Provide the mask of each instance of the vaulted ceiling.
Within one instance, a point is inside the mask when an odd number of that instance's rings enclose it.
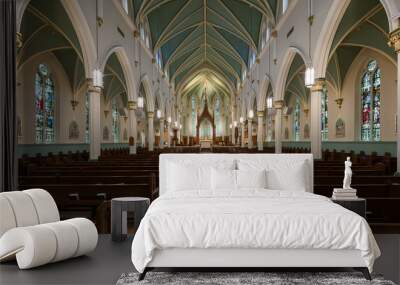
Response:
[[[187,82],[188,78],[199,71],[203,71],[208,74],[213,73],[221,78],[234,87],[240,79],[244,68],[248,65],[249,57],[249,50],[257,51],[260,33],[260,27],[263,17],[274,23],[278,0],[151,0],[145,1],[133,0],[135,20],[137,24],[148,22],[151,36],[152,48],[156,51],[161,48],[163,64],[176,86],[183,82]]]
[[[21,68],[25,63],[39,55],[48,53],[52,53],[57,59],[63,68],[68,78],[73,94],[79,91],[86,81],[81,47],[77,36],[73,26],[61,2],[62,1],[35,0],[31,0],[24,14],[21,25],[21,32],[23,39],[23,45],[18,49],[17,58],[17,62],[18,68]],[[107,101],[115,97],[121,99],[121,103],[125,106],[127,105],[127,91],[126,83],[122,67],[115,53],[108,58],[104,72],[104,96]]]

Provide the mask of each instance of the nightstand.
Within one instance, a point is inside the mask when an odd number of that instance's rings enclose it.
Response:
[[[366,199],[362,198],[359,198],[355,199],[339,199],[341,200],[335,199],[331,199],[333,202],[338,204],[345,208],[354,212],[358,214],[364,218],[366,218]]]

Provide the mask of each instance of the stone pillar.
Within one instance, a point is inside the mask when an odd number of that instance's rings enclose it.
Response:
[[[252,136],[252,119],[250,118],[248,118],[248,149],[251,149],[253,147]]]
[[[137,102],[133,101],[128,101],[128,115],[129,119],[128,126],[128,142],[130,137],[133,137],[134,143],[133,145],[129,145],[129,154],[136,154],[137,136],[137,124],[136,115],[135,111],[137,107]]]
[[[313,155],[314,159],[321,159],[322,157],[321,131],[321,104],[323,89],[326,80],[322,79],[316,79],[314,84],[311,88],[311,107],[310,128],[311,148],[311,152]]]
[[[274,106],[276,111],[275,118],[275,153],[281,153],[282,151],[282,110],[284,103],[284,101],[282,100],[278,100],[274,102]]]
[[[232,145],[235,145],[235,130],[236,128],[233,121],[232,122],[232,127],[230,131],[231,131],[231,141]]]
[[[171,145],[171,121],[170,123],[167,119],[167,131],[168,129],[167,138],[167,147],[170,147]]]
[[[268,132],[268,128],[269,116],[268,114],[265,118],[265,128],[264,132],[265,130],[264,137],[264,141],[269,141],[267,140]]]
[[[165,122],[163,117],[162,116],[159,120],[160,128],[160,135],[159,148],[162,149],[164,148],[164,122]]]
[[[399,174],[400,172],[400,27],[395,30],[391,32],[389,38],[390,38],[389,45],[394,48],[394,49],[397,54],[397,113],[396,119],[397,121],[397,128],[396,132],[397,144],[397,174]]]
[[[245,125],[243,121],[241,124],[241,147],[244,148],[245,146]]]
[[[261,151],[263,150],[263,125],[264,111],[257,111],[258,124],[257,137],[257,142],[258,150]]]
[[[148,149],[149,151],[153,151],[154,149],[154,122],[153,124],[154,118],[154,112],[150,111],[148,113],[147,111],[148,123]]]
[[[89,111],[90,109],[89,116],[89,125],[90,147],[90,160],[98,160],[101,153],[101,128],[100,124],[101,120],[101,109],[100,105],[101,95],[101,88],[95,87],[92,85],[92,81],[90,79],[89,84],[89,90],[88,88],[89,96],[89,105],[90,103]]]

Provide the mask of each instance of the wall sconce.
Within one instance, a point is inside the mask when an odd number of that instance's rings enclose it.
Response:
[[[158,109],[156,112],[156,115],[158,119],[161,118],[161,110]]]
[[[229,128],[232,129],[232,124],[231,125],[230,123]]]
[[[343,98],[339,98],[334,101],[337,103],[339,109],[341,109],[342,104],[343,102]]]
[[[244,118],[242,117],[241,116],[239,120],[241,124],[242,123],[244,122]]]
[[[170,115],[167,119],[167,122],[170,123],[172,122],[171,116]]]
[[[234,121],[233,124],[234,127],[237,127],[237,121]]]

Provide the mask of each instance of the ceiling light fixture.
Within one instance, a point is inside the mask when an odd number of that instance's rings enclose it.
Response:
[[[98,0],[96,0],[96,54],[97,66],[93,71],[93,75],[92,82],[93,86],[99,88],[103,88],[104,86],[103,77],[103,73],[99,66],[99,33],[98,28],[100,23],[98,13]]]
[[[308,19],[309,25],[309,34],[308,53],[309,59],[310,61],[306,69],[305,74],[305,85],[307,88],[311,88],[314,84],[315,83],[314,72],[314,68],[312,63],[311,50],[311,27],[313,22],[312,7],[312,0],[309,0],[309,7],[308,5],[309,15]]]

